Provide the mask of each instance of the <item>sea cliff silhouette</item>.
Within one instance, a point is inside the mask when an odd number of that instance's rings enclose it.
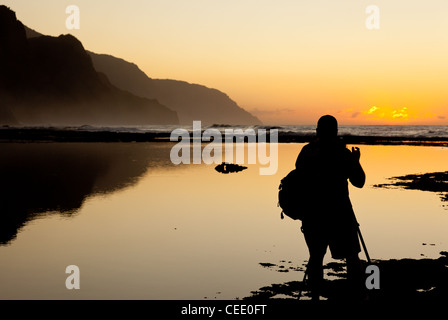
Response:
[[[111,84],[132,94],[150,99],[155,99],[177,113],[180,124],[191,125],[192,121],[201,120],[203,124],[210,125],[215,123],[233,125],[261,125],[262,123],[258,118],[242,108],[226,94],[219,90],[211,88],[198,84],[194,84],[183,81],[171,79],[157,79],[151,78],[145,73],[135,64],[114,56],[106,54],[100,54],[85,50],[90,55],[95,70],[106,75]],[[26,26],[25,27],[27,38],[33,38],[43,36],[38,32]]]
[[[146,75],[137,65],[116,57],[110,55],[88,52],[92,58],[93,63],[96,70],[107,75],[112,84],[122,89],[143,97],[154,98],[178,113],[180,124],[191,124],[193,120],[201,120],[203,124],[208,125],[217,123],[221,124],[242,125],[259,125],[263,123],[260,120],[247,111],[242,108],[226,94],[216,89],[209,88],[198,84],[193,84],[183,81],[167,79],[153,79]]]
[[[27,38],[27,32],[24,25],[16,18],[16,14],[6,6],[0,6],[0,124],[45,125],[135,125],[158,124],[179,124],[176,112],[161,104],[157,100],[139,97],[126,91],[119,89],[110,83],[106,76],[96,71],[90,58],[80,41],[71,35],[49,36],[36,36]]]

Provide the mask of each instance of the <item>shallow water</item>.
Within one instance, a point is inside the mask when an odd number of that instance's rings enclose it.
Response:
[[[258,164],[244,164],[249,168],[238,173],[222,174],[214,170],[215,165],[195,164],[174,166],[168,157],[173,143],[57,143],[1,144],[3,156],[0,163],[2,206],[0,234],[0,299],[228,299],[243,298],[264,285],[302,279],[302,272],[275,272],[259,263],[283,264],[287,266],[302,266],[309,256],[297,222],[287,219],[281,220],[277,200],[277,190],[280,179],[293,168],[296,157],[303,144],[279,144],[279,165],[276,175],[260,175]],[[350,188],[352,201],[371,259],[438,257],[438,252],[448,248],[448,211],[436,193],[395,189],[376,189],[373,185],[386,182],[387,177],[416,173],[445,171],[448,158],[447,148],[437,147],[383,146],[361,146],[361,161],[367,175],[367,183],[363,189]],[[80,290],[68,290],[65,285],[67,265],[77,265],[80,270]]]

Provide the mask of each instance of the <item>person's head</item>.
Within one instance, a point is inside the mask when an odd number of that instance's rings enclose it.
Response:
[[[330,115],[324,115],[318,120],[316,132],[317,132],[317,136],[322,139],[331,139],[337,137],[338,131],[338,124],[336,118]]]

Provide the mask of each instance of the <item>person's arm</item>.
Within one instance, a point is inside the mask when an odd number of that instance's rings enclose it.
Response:
[[[363,187],[365,183],[366,177],[365,173],[360,163],[360,151],[358,147],[352,147],[351,158],[352,156],[352,166],[350,172],[349,180],[353,186],[358,187],[356,188],[361,188]]]

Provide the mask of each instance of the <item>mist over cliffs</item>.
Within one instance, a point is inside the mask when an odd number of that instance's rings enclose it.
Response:
[[[5,6],[0,6],[0,125],[120,125],[181,124],[191,125],[193,120],[201,120],[205,125],[218,124],[243,125],[261,124],[260,120],[239,106],[223,92],[197,84],[191,84],[184,81],[149,78],[136,64],[105,54],[98,54],[85,50],[81,42],[71,35],[47,36],[27,27],[17,20],[15,13]]]
[[[224,93],[218,90],[209,88],[201,85],[188,83],[183,81],[164,79],[153,79],[149,77],[136,65],[119,58],[114,57],[106,54],[98,54],[88,51],[91,57],[96,70],[107,75],[112,84],[120,88],[142,97],[153,98],[177,112],[181,124],[192,124],[192,120],[200,120],[205,124],[221,124],[242,125],[261,124],[260,120],[239,106]]]
[[[178,118],[176,112],[159,103],[157,100],[140,97],[119,88],[110,83],[105,75],[95,70],[92,60],[85,50],[81,42],[71,35],[61,35],[57,37],[40,36],[35,32],[31,38],[30,33],[16,17],[15,12],[4,6],[0,6],[0,124],[25,125],[143,125],[152,124],[178,124]]]

